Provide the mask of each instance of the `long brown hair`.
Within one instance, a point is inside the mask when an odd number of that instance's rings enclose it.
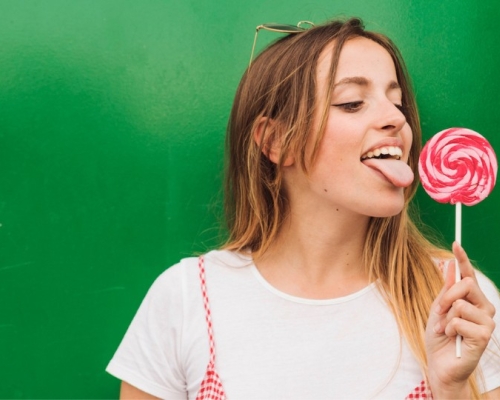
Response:
[[[245,73],[237,90],[229,122],[226,143],[228,159],[226,177],[226,217],[229,233],[226,249],[238,251],[252,251],[255,257],[262,255],[276,237],[289,210],[282,177],[283,163],[291,153],[307,173],[307,164],[314,161],[325,129],[331,93],[340,53],[345,42],[356,37],[364,37],[381,45],[391,56],[395,65],[398,82],[402,90],[402,102],[406,119],[413,132],[413,140],[408,162],[416,177],[422,138],[417,106],[404,62],[399,51],[390,39],[382,34],[366,31],[360,19],[353,18],[346,21],[333,21],[297,34],[291,34],[273,43],[259,55]],[[409,216],[409,204],[417,189],[418,179],[405,189],[405,207],[399,215],[385,218],[371,218],[363,256],[371,279],[380,281],[381,288],[402,332],[425,373],[427,368],[424,334],[431,304],[442,287],[443,277],[432,259],[450,255],[434,245],[421,234]],[[277,138],[264,138],[258,146],[254,139],[254,131],[263,116],[267,122],[271,118],[280,128],[273,133],[279,135],[280,159],[275,165],[263,153],[264,145]],[[319,55],[333,41],[329,81],[324,93],[327,102],[316,99],[316,69]],[[311,155],[305,154],[306,144],[311,133],[317,137]],[[481,397],[473,375],[469,380],[474,397]],[[313,133],[314,115],[321,115],[319,130]]]

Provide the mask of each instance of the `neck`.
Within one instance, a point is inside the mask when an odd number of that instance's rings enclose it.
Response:
[[[332,298],[344,296],[357,291],[364,287],[369,283],[366,269],[362,262],[362,257],[369,217],[355,215],[343,215],[342,210],[336,211],[325,218],[325,212],[292,213],[282,226],[278,237],[261,257],[255,260],[257,267],[266,280],[278,289],[298,297],[317,298]]]

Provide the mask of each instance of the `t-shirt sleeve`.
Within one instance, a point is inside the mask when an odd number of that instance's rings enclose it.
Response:
[[[147,293],[116,352],[106,369],[107,372],[147,393],[160,398],[177,399],[187,399],[185,379],[181,359],[181,349],[183,321],[184,317],[182,289],[184,284],[181,265],[177,264],[167,270],[157,278]]]
[[[496,326],[487,348],[483,354],[480,363],[483,377],[479,376],[479,383],[482,389],[481,392],[487,392],[500,387],[500,296],[497,288],[485,275],[480,272],[476,272],[477,279],[480,287],[489,300],[493,304],[496,309],[496,313],[494,319]]]

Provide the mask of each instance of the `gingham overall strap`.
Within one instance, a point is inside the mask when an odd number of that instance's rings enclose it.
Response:
[[[196,400],[225,400],[226,397],[220,378],[215,369],[215,348],[209,302],[206,285],[204,261],[204,257],[200,256],[198,260],[199,274],[202,294],[205,311],[205,316],[208,332],[210,357],[206,372],[197,395]]]
[[[427,385],[425,380],[423,380],[410,394],[406,396],[405,400],[423,399],[427,399],[431,400],[433,399],[432,394],[430,390]]]

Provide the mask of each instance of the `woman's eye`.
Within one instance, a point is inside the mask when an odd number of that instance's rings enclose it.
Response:
[[[350,102],[338,104],[333,104],[333,106],[334,106],[348,112],[355,112],[362,108],[363,102],[364,101],[356,101],[354,102]]]

